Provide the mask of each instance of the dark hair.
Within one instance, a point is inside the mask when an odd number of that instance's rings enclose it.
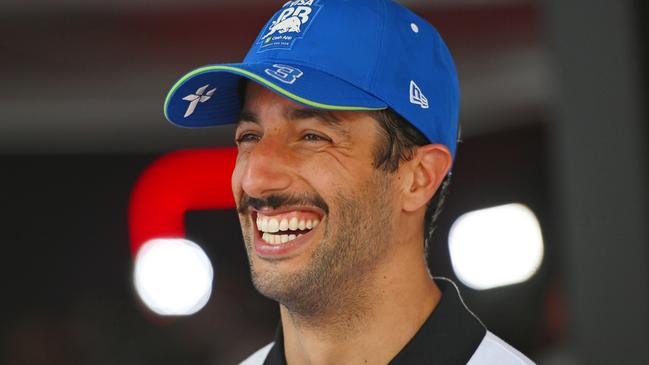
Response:
[[[379,131],[380,140],[375,147],[374,156],[375,168],[391,173],[396,172],[401,161],[406,161],[411,160],[417,147],[431,143],[420,131],[413,126],[404,118],[392,109],[384,109],[386,110],[373,111],[369,113],[378,123],[380,128]],[[435,194],[428,203],[424,220],[424,253],[426,258],[428,256],[429,242],[434,231],[437,219],[442,210],[447,193],[451,175],[449,172]]]

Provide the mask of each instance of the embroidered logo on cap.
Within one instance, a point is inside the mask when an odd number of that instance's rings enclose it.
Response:
[[[204,94],[205,90],[210,86],[208,84],[204,86],[197,89],[196,93],[185,96],[182,100],[189,101],[190,103],[183,117],[186,118],[193,114],[199,102],[203,103],[209,100],[214,93],[216,89],[215,87]]]
[[[280,64],[275,64],[270,68],[265,69],[265,73],[274,78],[284,83],[288,84],[292,84],[299,78],[304,74],[301,70],[294,67],[289,66]]]
[[[303,38],[314,18],[322,7],[319,3],[319,0],[294,0],[286,2],[281,10],[277,12],[275,16],[267,27],[263,30],[258,42],[259,46],[258,52],[274,49],[291,49],[297,39]]]
[[[420,88],[415,82],[411,80],[410,85],[410,102],[413,104],[421,106],[421,108],[426,109],[430,108],[429,107],[428,100],[423,93]]]

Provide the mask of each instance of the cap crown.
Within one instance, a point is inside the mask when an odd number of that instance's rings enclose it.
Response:
[[[389,0],[295,0],[286,2],[262,29],[245,58],[244,63],[275,63],[306,66],[326,73],[347,82],[380,99],[414,125],[433,143],[444,143],[454,156],[458,129],[459,89],[455,68],[450,53],[439,34],[430,24],[406,8]]]

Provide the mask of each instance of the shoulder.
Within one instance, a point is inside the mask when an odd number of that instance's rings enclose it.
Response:
[[[271,343],[258,350],[243,361],[238,365],[262,365],[264,362],[274,343]]]
[[[534,363],[524,355],[488,330],[486,334],[473,355],[467,364],[468,365],[534,365]]]

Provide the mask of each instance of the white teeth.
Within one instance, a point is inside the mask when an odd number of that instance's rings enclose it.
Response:
[[[280,244],[282,244],[293,240],[301,236],[303,235],[301,234],[297,235],[293,234],[289,235],[286,234],[282,235],[271,234],[266,232],[264,232],[262,236],[262,240],[269,244],[275,245]]]
[[[268,220],[268,224],[265,231],[273,233],[278,231],[279,229],[279,221],[276,219],[272,218]]]
[[[290,218],[284,218],[280,219],[266,216],[260,214],[256,219],[256,225],[258,230],[263,233],[269,233],[284,232],[289,230],[293,231],[298,230],[310,230],[316,227],[321,222],[317,219],[300,219],[294,216]],[[268,243],[273,243],[274,239],[270,237]],[[281,241],[276,242],[280,243]]]

